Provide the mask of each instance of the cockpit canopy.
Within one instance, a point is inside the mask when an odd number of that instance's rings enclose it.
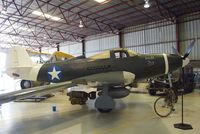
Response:
[[[118,48],[120,49],[115,49],[108,51],[102,52],[104,53],[97,54],[88,58],[92,59],[100,59],[115,58],[123,58],[136,56],[139,54],[135,52],[134,51],[123,48]]]

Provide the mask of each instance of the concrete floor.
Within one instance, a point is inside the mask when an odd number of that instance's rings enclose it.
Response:
[[[181,111],[180,108],[180,97],[178,104],[175,105],[176,111],[167,118],[161,118],[156,115],[153,110],[153,103],[157,97],[153,97],[146,94],[136,94],[132,93],[127,97],[123,99],[116,102],[116,110],[115,110],[108,114],[102,114],[94,110],[92,101],[88,102],[87,106],[72,106],[68,100],[68,97],[59,93],[56,94],[56,96],[42,102],[36,103],[27,103],[21,102],[5,104],[1,107],[0,120],[0,134],[67,134],[65,133],[72,134],[200,134],[200,91],[198,90],[193,93],[185,95],[185,122],[192,124],[194,129],[185,131],[173,128],[173,124],[180,122]],[[57,105],[57,112],[52,112],[52,105]]]

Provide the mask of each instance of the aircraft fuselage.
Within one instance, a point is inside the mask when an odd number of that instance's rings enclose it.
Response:
[[[88,58],[79,60],[65,61],[64,61],[53,63],[44,64],[40,69],[37,76],[37,80],[40,81],[52,82],[54,83],[68,81],[84,77],[92,76],[93,75],[92,79],[94,79],[95,75],[105,75],[111,72],[123,72],[123,71],[131,73],[135,75],[135,80],[137,80],[151,77],[159,75],[166,74],[179,68],[182,67],[182,60],[180,56],[169,54],[160,54],[150,55],[143,54],[145,55],[137,55],[132,57],[116,58],[103,59],[93,60]],[[104,78],[105,80],[106,82],[106,78]]]

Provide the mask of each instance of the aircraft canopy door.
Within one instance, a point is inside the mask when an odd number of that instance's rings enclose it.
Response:
[[[111,58],[125,58],[129,57],[129,52],[128,54],[127,50],[113,50],[109,52],[111,53],[110,54]]]

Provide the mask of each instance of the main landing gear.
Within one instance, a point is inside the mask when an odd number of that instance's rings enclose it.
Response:
[[[70,100],[72,105],[76,105],[76,104],[80,105],[84,105],[88,99],[88,98],[91,99],[96,99],[95,102],[95,107],[99,112],[103,113],[107,113],[111,112],[115,105],[115,103],[112,97],[111,98],[108,94],[109,87],[108,86],[104,86],[101,90],[101,96],[100,94],[98,98],[96,98],[96,92],[93,92],[87,93],[83,91],[74,91],[67,93],[67,96],[69,96],[69,100]]]

